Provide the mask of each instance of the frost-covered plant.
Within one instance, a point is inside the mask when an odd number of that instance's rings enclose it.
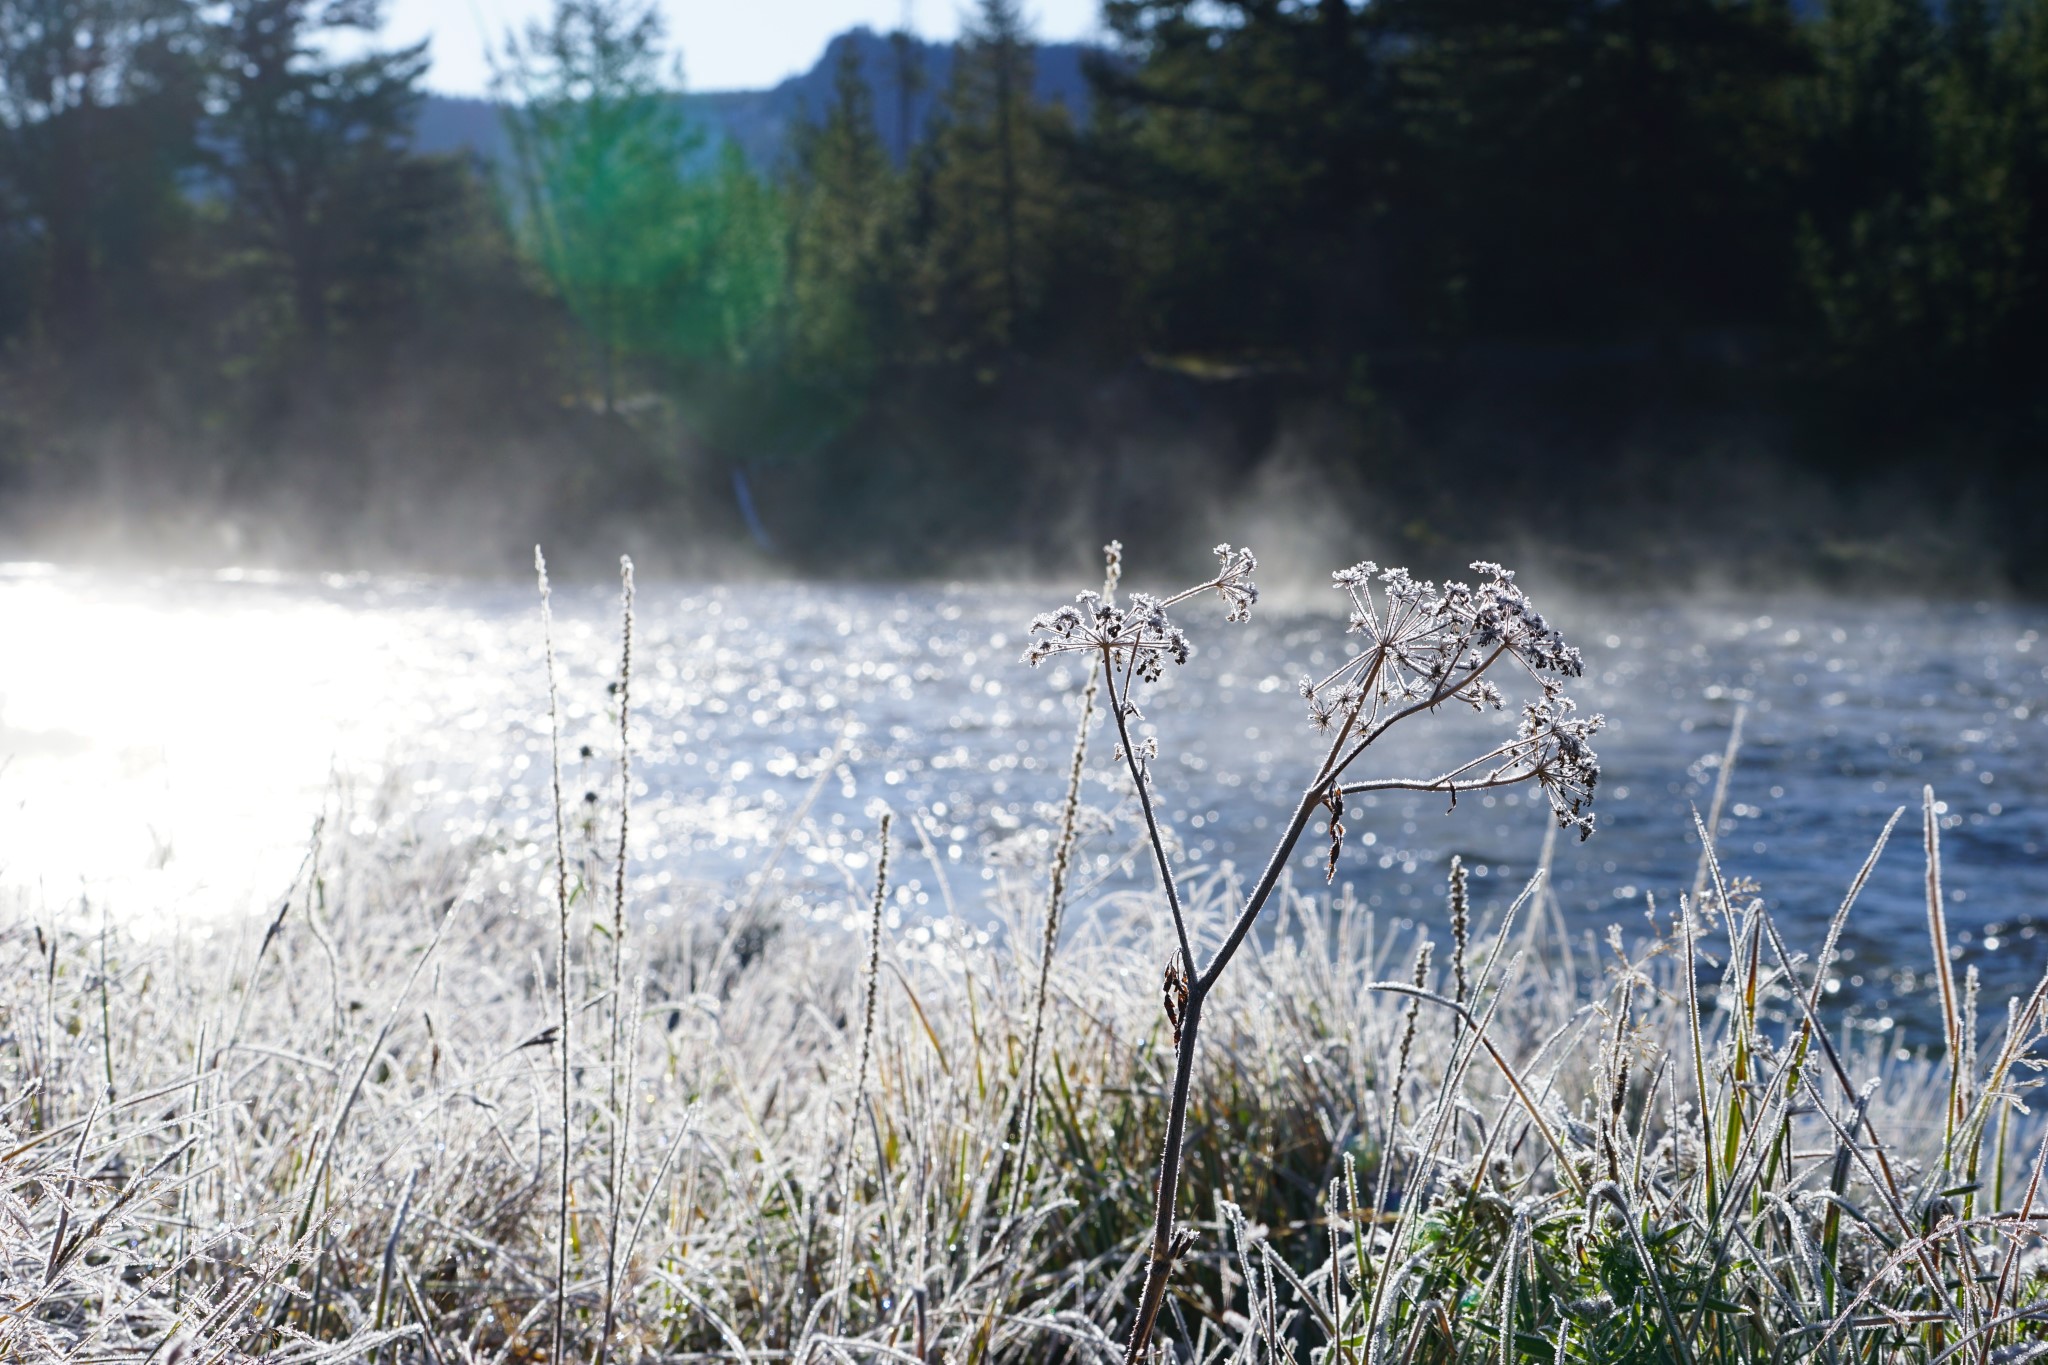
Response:
[[[1141,718],[1138,690],[1191,657],[1192,647],[1168,610],[1213,590],[1223,599],[1229,621],[1246,621],[1257,598],[1252,551],[1222,544],[1216,576],[1163,599],[1134,592],[1122,607],[1105,594],[1082,592],[1073,604],[1034,619],[1026,660],[1034,665],[1061,653],[1082,653],[1100,676],[1148,835],[1178,942],[1178,955],[1165,969],[1162,998],[1174,1031],[1176,1057],[1145,1283],[1125,1357],[1133,1365],[1146,1353],[1175,1262],[1192,1243],[1193,1233],[1175,1224],[1177,1189],[1202,1005],[1272,897],[1290,857],[1319,811],[1328,813],[1330,879],[1341,859],[1346,798],[1368,792],[1403,790],[1449,794],[1530,783],[1541,786],[1560,825],[1590,836],[1599,763],[1590,743],[1602,717],[1579,717],[1562,681],[1582,674],[1581,657],[1536,610],[1509,571],[1494,563],[1475,562],[1478,584],[1428,582],[1365,561],[1332,575],[1351,605],[1349,635],[1358,637],[1343,662],[1321,679],[1304,676],[1299,687],[1313,727],[1329,739],[1264,870],[1243,900],[1209,963],[1198,967],[1172,859],[1156,813],[1151,776],[1157,738],[1136,743],[1130,725]],[[1509,701],[1501,680],[1518,670],[1535,687],[1510,738],[1433,777],[1358,778],[1355,773],[1367,751],[1400,722],[1454,703],[1482,711],[1503,709]]]

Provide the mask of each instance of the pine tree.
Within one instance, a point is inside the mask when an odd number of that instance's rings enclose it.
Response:
[[[202,85],[196,13],[178,0],[0,0],[0,281],[0,336],[8,330],[8,312],[36,317],[46,335],[66,347],[89,348],[101,339],[111,314],[138,325],[157,303],[152,279],[162,252],[190,211],[177,178],[197,161]]]
[[[911,31],[907,17],[905,23],[889,34],[895,134],[891,149],[899,163],[908,162],[916,144],[918,100],[927,86],[923,46]]]
[[[833,100],[821,121],[802,130],[797,137],[791,292],[797,330],[795,362],[814,373],[858,386],[873,371],[888,343],[881,334],[893,273],[886,257],[901,201],[899,181],[877,131],[873,93],[861,69],[860,51],[855,41],[841,41],[835,67]]]
[[[1057,142],[1066,125],[1061,111],[1040,106],[1033,100],[1034,44],[1015,0],[981,0],[960,41],[927,169],[931,209],[925,305],[942,347],[949,349],[1007,349],[1020,343],[1046,286],[1050,251],[1064,192]]]
[[[332,333],[335,307],[354,285],[371,289],[423,231],[424,168],[410,155],[411,132],[428,63],[427,42],[343,58],[332,56],[329,47],[342,34],[374,35],[382,24],[378,0],[232,0],[216,24],[215,102],[221,110],[211,134],[216,170],[228,191],[234,222],[246,241],[285,281],[295,326],[317,365]]]

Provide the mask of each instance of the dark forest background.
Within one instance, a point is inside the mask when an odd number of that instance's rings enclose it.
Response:
[[[685,97],[656,15],[628,0],[571,0],[498,52],[495,103],[428,100],[425,49],[379,46],[376,0],[0,0],[0,529],[22,551],[490,569],[521,563],[534,539],[696,571],[952,572],[1064,561],[1113,532],[1141,542],[1328,535],[1428,564],[1510,545],[1590,580],[2048,586],[2048,0],[1106,0],[1104,50],[1038,49],[1013,0],[982,0],[957,47],[857,31],[777,93]]]

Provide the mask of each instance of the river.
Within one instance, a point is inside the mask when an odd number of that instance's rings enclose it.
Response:
[[[289,883],[316,815],[368,830],[400,819],[431,835],[488,835],[504,849],[493,874],[541,893],[551,836],[546,682],[537,602],[532,586],[353,575],[138,575],[11,564],[0,571],[0,883],[39,914],[90,904],[143,927],[215,922],[271,900]],[[1799,944],[1811,946],[1891,810],[1911,808],[1854,915],[1830,995],[1874,1027],[1913,1010],[1928,958],[1919,838],[1919,790],[1932,783],[1941,805],[1951,933],[1962,961],[1979,966],[1989,1001],[2031,988],[2048,959],[2048,611],[2038,605],[1784,600],[1605,601],[1584,597],[1546,606],[1588,662],[1575,696],[1607,717],[1597,835],[1557,846],[1554,886],[1566,915],[1588,927],[1670,905],[1695,875],[1691,808],[1706,809],[1737,708],[1747,716],[1720,837],[1730,873],[1755,879]],[[1030,616],[1063,600],[1058,588],[641,585],[636,643],[633,850],[637,901],[654,917],[737,896],[809,796],[776,874],[833,918],[847,915],[885,803],[921,854],[902,863],[900,917],[928,935],[947,894],[974,921],[974,886],[1056,816],[1072,742],[1078,674],[1020,663]],[[1298,592],[1236,627],[1207,602],[1180,610],[1198,651],[1148,702],[1166,814],[1195,866],[1261,865],[1315,750],[1292,680],[1328,666],[1344,643],[1336,601]],[[1447,858],[1463,855],[1483,906],[1501,905],[1534,867],[1547,821],[1538,801],[1504,796],[1389,800],[1352,813],[1344,880],[1391,914],[1440,915]],[[580,584],[555,593],[568,800],[608,822],[616,805],[616,589]],[[1418,724],[1370,774],[1387,776],[1481,749],[1498,722],[1461,713]],[[1097,732],[1086,798],[1104,811],[1121,804],[1107,742]],[[1089,840],[1090,867],[1117,879],[1129,828]],[[1325,846],[1312,837],[1297,855],[1302,876],[1318,879]]]

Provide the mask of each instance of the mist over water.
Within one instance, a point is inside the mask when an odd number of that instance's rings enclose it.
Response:
[[[118,575],[14,565],[0,576],[0,616],[12,645],[0,662],[0,882],[53,915],[86,901],[144,926],[199,925],[272,902],[292,878],[317,815],[367,834],[394,817],[425,835],[487,838],[486,874],[541,897],[552,850],[547,701],[537,601],[530,586],[366,576]],[[1951,935],[1993,999],[2030,989],[2048,957],[2048,725],[2048,610],[2039,606],[1772,600],[1608,603],[1588,596],[1552,613],[1587,658],[1581,707],[1607,714],[1597,835],[1556,845],[1555,891],[1573,926],[1641,925],[1651,895],[1667,912],[1695,876],[1691,808],[1707,809],[1736,708],[1748,714],[1719,838],[1729,874],[1758,881],[1798,946],[1809,951],[1891,810],[1912,808],[1851,919],[1829,996],[1875,1027],[1913,1019],[1928,957],[1917,821],[1920,785],[1934,784],[1941,807]],[[856,904],[881,802],[904,815],[898,918],[913,937],[985,928],[976,888],[1012,868],[1036,876],[1061,797],[1082,679],[1074,668],[1021,664],[1029,617],[1063,599],[1063,588],[738,586],[643,582],[636,644],[633,859],[638,904],[654,919],[748,899],[769,850],[790,830],[774,879],[827,920]],[[1196,868],[1252,875],[1265,860],[1318,749],[1293,688],[1302,672],[1325,672],[1345,645],[1335,603],[1293,593],[1245,626],[1226,626],[1210,602],[1181,609],[1198,653],[1146,702],[1166,815]],[[1360,899],[1395,915],[1439,917],[1448,857],[1465,857],[1483,906],[1503,906],[1534,869],[1548,820],[1540,798],[1514,793],[1354,802],[1341,881]],[[616,591],[557,587],[565,794],[580,842],[616,828]],[[1427,776],[1485,749],[1510,718],[1448,711],[1393,737],[1363,774]],[[1079,887],[1153,885],[1130,825],[1091,820]],[[1098,725],[1084,799],[1099,812],[1119,810],[1126,790]],[[1295,855],[1299,878],[1319,883],[1327,847],[1316,828]]]

